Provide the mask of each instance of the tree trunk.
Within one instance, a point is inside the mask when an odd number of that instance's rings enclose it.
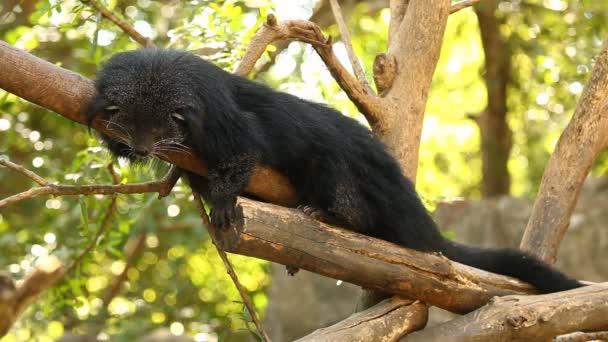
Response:
[[[481,191],[484,198],[508,194],[510,189],[510,178],[507,165],[512,144],[511,133],[506,120],[507,108],[507,85],[510,74],[510,57],[506,44],[502,38],[499,29],[500,21],[495,15],[499,0],[490,0],[481,2],[474,6],[478,20],[485,57],[485,73],[484,77],[487,91],[487,107],[476,120],[479,126],[481,138],[482,170],[482,178]]]

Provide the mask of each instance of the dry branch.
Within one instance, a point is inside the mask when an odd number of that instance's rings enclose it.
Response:
[[[519,293],[532,293],[532,287],[511,278],[490,273],[450,261],[442,256],[406,249],[391,243],[330,226],[309,218],[299,210],[285,208],[241,198],[238,202],[238,211],[243,218],[236,227],[216,232],[217,245],[225,251],[259,258],[306,270],[359,285],[365,288],[380,290],[407,297],[421,300],[450,311],[462,313],[470,311],[484,305],[491,297]]]
[[[246,76],[271,42],[282,40],[294,40],[311,44],[325,64],[336,81],[359,110],[366,118],[372,127],[377,124],[383,115],[384,107],[379,98],[374,95],[369,86],[367,88],[348,72],[333,53],[331,39],[326,38],[316,24],[303,20],[292,20],[280,22],[273,15],[269,15],[267,21],[258,31],[251,41],[247,51],[236,70],[234,74]]]
[[[402,340],[407,342],[446,341],[454,342],[475,341],[491,341],[495,342],[508,341],[548,341],[557,335],[582,330],[587,331],[604,330],[608,328],[608,283],[603,283],[564,292],[533,296],[511,296],[494,299],[486,306],[470,314],[455,319],[435,327],[412,333]]]
[[[56,258],[52,256],[40,261],[39,265],[23,279],[21,283],[16,286],[12,278],[8,274],[0,273],[0,337],[4,336],[27,307],[43,292],[52,286],[57,280],[63,276],[64,272],[63,264]]]
[[[141,183],[127,184],[81,185],[71,185],[51,184],[33,172],[19,165],[6,160],[0,160],[0,164],[24,175],[34,180],[43,186],[30,189],[4,199],[0,200],[0,208],[6,205],[30,198],[42,195],[51,195],[55,196],[66,195],[119,194],[126,194],[155,192],[159,192],[159,198],[167,195],[174,186],[177,179],[173,169],[162,180]]]
[[[354,314],[348,318],[329,327],[320,329],[296,341],[300,342],[321,341],[338,341],[361,342],[370,341],[370,336],[382,337],[382,341],[394,341],[411,332],[423,328],[426,324],[428,316],[428,311],[426,305],[420,302],[396,297],[392,297],[381,302],[373,307],[361,312]]]
[[[354,52],[350,37],[350,35],[341,10],[338,0],[329,0],[330,5],[337,24],[349,58],[352,66],[353,71],[355,75],[358,80],[367,90],[369,94],[374,94],[370,87],[366,79],[366,77],[359,60]]]
[[[140,44],[144,46],[151,47],[155,46],[153,42],[149,39],[145,37],[135,30],[135,28],[121,19],[112,12],[106,8],[97,0],[83,0],[82,2],[86,3],[97,10],[101,15],[109,20],[115,24],[123,30],[127,34]]]
[[[268,342],[271,340],[270,339],[257,315],[254,305],[246,291],[239,280],[226,253],[218,246],[216,236],[216,229],[212,224],[207,213],[200,194],[193,192],[193,196],[201,217],[212,241],[216,248],[216,250],[226,269],[228,274],[236,287],[247,310],[263,341]]]
[[[570,217],[576,204],[581,187],[599,153],[608,145],[608,39],[597,58],[589,80],[586,85],[572,119],[562,134],[550,159],[544,173],[536,200],[521,243],[521,248],[530,252],[549,262],[554,262],[559,245],[569,225]]]
[[[59,67],[0,41],[0,88],[41,106],[56,112],[73,121],[84,124],[85,120],[84,114],[87,106],[95,91],[93,82],[76,73]],[[268,201],[284,205],[294,205],[297,201],[297,197],[286,178],[270,168],[263,166],[258,166],[246,191]],[[200,160],[194,158],[191,154],[177,153],[167,153],[170,159],[168,161],[180,167],[205,176],[207,171],[205,164]],[[106,130],[104,126],[95,120],[92,127],[112,137],[112,132]]]
[[[141,233],[128,240],[125,246],[126,261],[123,269],[120,274],[115,277],[105,291],[102,297],[103,307],[106,311],[111,302],[119,293],[127,277],[129,269],[133,267],[144,249],[147,235],[146,233]]]

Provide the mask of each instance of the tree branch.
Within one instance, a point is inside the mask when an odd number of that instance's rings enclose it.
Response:
[[[81,2],[89,5],[98,11],[101,15],[109,20],[118,26],[123,31],[140,44],[147,47],[152,47],[156,45],[149,39],[140,34],[135,28],[117,16],[109,10],[102,5],[98,0],[82,0]]]
[[[60,261],[54,256],[50,256],[43,260],[40,260],[40,264],[24,278],[22,282],[17,286],[11,277],[5,273],[0,273],[0,337],[5,335],[23,312],[40,294],[52,286],[64,273],[64,268]]]
[[[392,297],[364,311],[354,314],[347,318],[329,327],[320,329],[298,340],[296,342],[322,341],[338,341],[361,342],[370,341],[370,337],[381,337],[385,341],[395,341],[411,332],[423,328],[426,324],[428,316],[428,311],[426,306],[423,302],[396,297]]]
[[[101,223],[95,235],[91,240],[89,244],[72,263],[66,272],[66,273],[70,273],[80,264],[87,254],[91,252],[97,245],[101,236],[102,236],[110,225],[112,216],[116,208],[116,203],[117,197],[113,196],[107,210]]]
[[[396,14],[392,15],[390,27],[392,34],[389,38],[389,44],[386,54],[390,58],[394,58],[397,68],[392,86],[383,97],[383,103],[386,107],[387,114],[383,121],[375,131],[392,151],[408,178],[415,182],[419,147],[424,112],[428,93],[439,56],[450,6],[450,0],[433,0],[406,2],[399,0],[391,1],[391,10],[395,9]]]
[[[608,323],[605,319],[608,315],[608,283],[603,283],[564,292],[532,296],[511,296],[493,299],[488,305],[474,312],[428,329],[412,333],[403,340],[408,342],[427,341],[450,341],[454,342],[475,341],[550,341],[554,336],[580,330],[588,331],[603,330],[608,328]]]
[[[359,285],[365,288],[379,290],[411,298],[415,298],[454,312],[468,312],[482,306],[492,297],[517,293],[533,293],[532,288],[528,285],[508,277],[494,274],[450,261],[445,257],[403,248],[394,244],[349,231],[332,227],[310,218],[297,209],[291,209],[240,198],[238,202],[239,222],[236,227],[216,232],[216,242],[221,249],[229,252],[255,257],[306,270]]]
[[[229,275],[241,297],[246,308],[263,341],[268,342],[271,340],[270,339],[257,315],[254,305],[245,289],[240,282],[237,275],[232,266],[225,252],[218,246],[216,238],[216,229],[212,224],[208,216],[200,194],[193,192],[194,199],[200,214],[200,215],[219,256],[223,263]]]
[[[0,88],[41,106],[50,109],[71,120],[82,124],[86,122],[84,114],[87,106],[95,91],[93,82],[76,73],[59,67],[0,41]],[[296,205],[297,197],[287,178],[275,171],[265,166],[257,166],[251,181],[245,191],[268,201],[284,205]],[[196,173],[205,176],[207,171],[206,166],[202,161],[187,153],[167,153],[169,162],[182,168]],[[94,121],[92,127],[112,137],[113,133],[109,131],[98,121]]]
[[[111,284],[107,288],[102,298],[103,306],[106,310],[111,301],[117,296],[125,280],[127,279],[128,271],[134,265],[144,248],[147,235],[146,233],[140,233],[128,241],[125,249],[125,253],[127,257],[124,268],[120,274],[114,278]]]
[[[358,80],[363,86],[369,94],[373,94],[373,91],[367,82],[365,74],[363,70],[360,62],[353,49],[349,32],[348,28],[342,15],[342,12],[339,4],[337,0],[329,0],[330,6],[336,22],[339,28],[340,34],[344,44],[353,69],[355,75]]]
[[[576,204],[580,190],[594,162],[599,154],[608,144],[608,40],[606,40],[597,58],[589,80],[586,85],[574,114],[571,120],[559,139],[554,152],[551,156],[543,176],[537,197],[520,246],[524,250],[528,251],[549,262],[554,262],[559,245],[569,225],[570,217]]]
[[[160,197],[166,196],[174,185],[176,180],[175,175],[171,172],[161,180],[148,182],[129,184],[114,184],[92,185],[72,185],[50,184],[45,180],[33,172],[22,167],[7,160],[0,160],[0,164],[27,176],[28,178],[35,179],[40,184],[44,184],[44,186],[30,189],[4,199],[0,200],[0,208],[13,203],[30,198],[42,195],[51,195],[56,196],[65,195],[120,194],[130,194],[137,193],[158,192]]]
[[[368,88],[364,86],[344,68],[333,52],[332,48],[331,39],[325,38],[318,26],[312,22],[301,20],[292,20],[280,22],[273,15],[269,15],[267,21],[258,31],[251,41],[247,51],[236,70],[235,74],[245,76],[249,73],[268,45],[276,40],[294,40],[311,44],[324,62],[335,80],[372,126],[378,123],[384,111],[384,107],[378,97]]]
[[[581,332],[576,332],[559,336],[558,335],[552,342],[575,342],[598,341],[608,341],[608,331],[603,331],[601,332],[587,332],[589,333]]]
[[[450,10],[450,14],[454,13],[468,7],[470,7],[479,2],[481,0],[464,0],[455,3],[451,5]]]

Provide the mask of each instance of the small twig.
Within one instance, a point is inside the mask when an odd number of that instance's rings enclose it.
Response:
[[[124,268],[120,274],[116,277],[107,289],[103,297],[102,298],[103,306],[105,309],[109,305],[113,298],[117,296],[127,276],[128,271],[134,264],[144,248],[147,235],[146,233],[141,233],[135,237],[134,244],[131,249],[126,252],[127,258]]]
[[[145,37],[135,30],[135,28],[120,18],[100,4],[98,0],[83,0],[80,2],[86,3],[97,10],[101,15],[109,20],[115,24],[123,30],[127,34],[140,44],[147,47],[154,47],[155,45],[151,40]]]
[[[200,212],[200,215],[208,231],[214,245],[219,255],[225,266],[228,273],[236,287],[251,318],[263,340],[268,342],[270,339],[263,327],[258,317],[252,302],[239,280],[225,252],[219,248],[215,238],[215,230],[206,212],[201,196],[197,193],[193,192],[195,202]]]
[[[356,77],[369,92],[369,93],[373,93],[373,91],[368,83],[364,72],[358,58],[354,52],[349,32],[347,26],[343,17],[341,9],[339,4],[337,0],[329,0],[332,11],[337,24],[344,44],[353,69],[354,73]]]
[[[468,7],[472,6],[480,1],[481,0],[464,0],[455,3],[451,5],[450,10],[450,14],[454,13]]]
[[[44,186],[48,185],[48,182],[44,179],[32,171],[27,169],[24,167],[20,165],[13,163],[10,161],[6,159],[0,159],[0,165],[4,166],[17,172],[31,179],[37,183],[42,186]]]
[[[179,173],[173,168],[164,178],[159,181],[154,181],[130,184],[113,184],[91,185],[76,186],[56,184],[50,184],[45,180],[39,176],[21,166],[5,160],[0,160],[0,164],[27,176],[29,178],[36,180],[37,183],[44,184],[44,186],[27,190],[4,199],[0,200],[0,207],[30,198],[42,195],[51,195],[55,196],[66,195],[84,195],[101,194],[105,195],[114,194],[125,194],[158,192],[160,197],[166,196],[170,191],[179,177]]]
[[[96,247],[98,242],[100,238],[105,232],[109,226],[111,221],[111,218],[115,210],[117,197],[113,196],[110,204],[103,219],[101,224],[94,237],[89,244],[73,262],[65,273],[70,273],[81,263],[85,256],[89,253]]]

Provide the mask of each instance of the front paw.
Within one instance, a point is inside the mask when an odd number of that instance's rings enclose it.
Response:
[[[229,227],[235,223],[236,219],[236,210],[235,203],[225,203],[227,204],[214,205],[211,211],[211,222],[213,226],[219,229],[225,229]]]

